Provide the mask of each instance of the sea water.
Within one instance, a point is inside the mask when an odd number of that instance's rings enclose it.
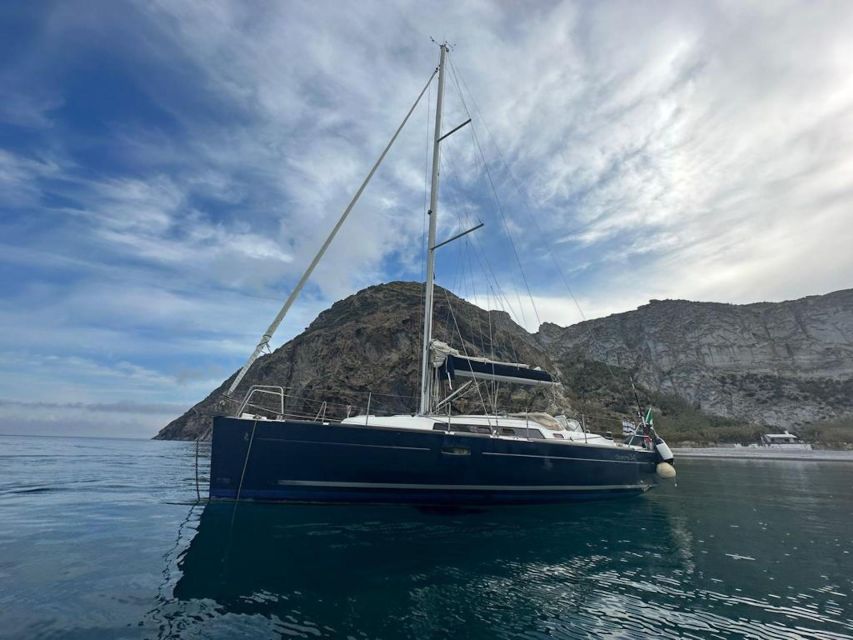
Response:
[[[197,504],[194,444],[108,439],[0,436],[0,637],[7,638],[481,638],[685,637],[690,638],[853,638],[853,462],[678,460],[678,479],[637,498],[572,505],[438,511],[399,507]],[[201,447],[200,482],[206,477],[207,454]]]

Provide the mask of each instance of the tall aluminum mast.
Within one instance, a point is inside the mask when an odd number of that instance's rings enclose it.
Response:
[[[448,46],[445,42],[440,47],[440,58],[438,70],[438,84],[432,162],[432,173],[429,212],[429,227],[427,245],[427,256],[422,354],[421,371],[421,393],[419,413],[423,415],[430,413],[432,405],[433,374],[430,355],[430,345],[432,338],[434,271],[436,236],[436,223],[438,207],[439,173],[442,107],[444,88],[445,60]]]

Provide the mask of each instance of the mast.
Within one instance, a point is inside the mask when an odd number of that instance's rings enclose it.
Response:
[[[429,228],[428,233],[423,336],[421,370],[421,394],[419,412],[422,416],[431,412],[432,405],[433,376],[430,354],[430,345],[432,337],[435,250],[436,240],[436,223],[438,207],[439,172],[442,107],[443,100],[447,44],[440,44],[440,59],[438,69],[438,84],[432,162],[432,171],[429,216]]]

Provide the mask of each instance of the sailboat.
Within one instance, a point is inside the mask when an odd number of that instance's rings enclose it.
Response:
[[[411,414],[384,416],[366,414],[347,417],[339,421],[326,420],[322,411],[313,419],[289,417],[285,411],[284,388],[252,385],[233,415],[216,416],[213,420],[209,495],[211,499],[331,503],[393,503],[435,505],[469,505],[555,503],[643,494],[655,484],[655,476],[673,477],[673,454],[646,419],[626,442],[587,432],[576,421],[544,413],[502,414],[453,414],[450,403],[467,389],[482,383],[545,386],[560,384],[552,373],[529,365],[473,356],[433,338],[435,249],[475,229],[470,229],[442,243],[436,243],[439,182],[439,153],[441,142],[468,122],[442,134],[442,112],[448,45],[441,43],[439,63],[421,93],[242,369],[237,373],[226,395],[232,397],[252,364],[260,356],[411,115],[430,83],[438,76],[434,129],[418,411]],[[272,409],[257,400],[261,397],[274,400]]]

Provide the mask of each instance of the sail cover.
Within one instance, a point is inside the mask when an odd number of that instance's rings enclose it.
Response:
[[[557,384],[551,374],[537,367],[531,367],[525,364],[501,362],[483,358],[466,356],[442,342],[437,340],[432,342],[432,362],[434,367],[438,368],[441,376],[452,379],[459,377],[529,385],[544,384]]]

